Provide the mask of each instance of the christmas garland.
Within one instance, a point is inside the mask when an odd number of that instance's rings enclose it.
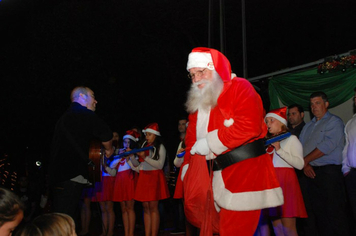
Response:
[[[352,52],[351,52],[349,56],[345,56],[339,57],[340,56],[334,57],[330,57],[325,59],[324,63],[319,64],[318,67],[318,73],[323,74],[327,72],[334,72],[338,71],[345,72],[348,68],[352,67],[356,67],[356,52],[354,51]]]

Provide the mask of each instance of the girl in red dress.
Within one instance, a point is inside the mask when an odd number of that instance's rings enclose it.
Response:
[[[122,213],[122,218],[125,231],[125,236],[134,236],[135,220],[136,219],[134,207],[135,182],[136,178],[136,174],[131,168],[127,162],[130,156],[125,157],[127,158],[122,158],[118,163],[116,168],[117,172],[115,181],[114,190],[113,201],[120,202],[121,209]],[[140,134],[133,130],[128,130],[123,137],[123,148],[119,150],[119,154],[130,151],[137,147],[137,142],[139,139]],[[131,154],[133,157],[134,159],[134,154]]]
[[[294,168],[300,169],[304,168],[303,149],[301,144],[296,136],[292,135],[286,139],[273,143],[266,150],[271,156],[278,180],[282,189],[284,197],[284,205],[263,210],[259,228],[261,235],[269,235],[269,231],[267,223],[267,219],[272,221],[273,228],[276,236],[286,235],[291,236],[297,236],[296,223],[296,217],[305,218],[308,216],[307,215],[302,195],[297,177]],[[271,137],[282,133],[288,131],[286,114],[287,108],[285,107],[270,111],[266,116],[265,119],[268,129],[268,136]]]
[[[101,176],[101,182],[97,182],[95,188],[96,193],[94,198],[92,198],[92,202],[99,202],[101,210],[102,216],[102,225],[103,227],[101,236],[112,236],[113,234],[115,219],[115,215],[113,207],[113,193],[115,178],[117,172],[116,167],[119,159],[114,159],[113,156],[108,158],[104,156],[101,161],[101,167],[100,165],[102,175]]]
[[[134,199],[142,202],[144,211],[145,236],[154,236],[158,234],[160,219],[158,204],[159,200],[165,199],[169,197],[169,193],[167,183],[162,168],[163,168],[166,156],[166,150],[161,140],[159,128],[157,123],[152,123],[145,127],[143,131],[146,136],[146,140],[142,147],[149,146],[153,146],[153,149],[137,153],[140,158],[139,162],[134,158],[130,158],[129,164],[131,168],[139,173]]]

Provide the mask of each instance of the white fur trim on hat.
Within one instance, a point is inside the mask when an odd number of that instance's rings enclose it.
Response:
[[[215,70],[211,54],[209,53],[197,52],[193,52],[189,54],[188,59],[187,67],[187,71],[189,71],[189,69],[196,67],[202,68],[206,68],[210,70]]]
[[[140,139],[134,137],[131,135],[125,135],[123,138],[123,140],[127,138],[132,140],[136,142]]]
[[[148,133],[152,133],[158,136],[161,136],[160,132],[157,131],[153,129],[149,128],[148,128],[144,130],[143,129],[143,133],[150,132]]]
[[[283,118],[282,117],[277,115],[278,114],[272,113],[267,113],[267,116],[266,114],[265,118],[270,117],[272,117],[278,120],[283,123],[283,124],[287,126],[287,120]]]

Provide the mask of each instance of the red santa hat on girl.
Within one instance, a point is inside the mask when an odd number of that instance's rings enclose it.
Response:
[[[189,69],[196,67],[202,68],[206,68],[210,70],[216,70],[216,71],[224,82],[229,82],[231,79],[231,66],[229,60],[220,52],[214,49],[207,48],[203,47],[197,47],[199,48],[194,48],[188,57],[187,69],[189,72]]]
[[[287,126],[287,118],[286,114],[287,110],[287,107],[283,107],[281,108],[275,109],[270,111],[266,114],[265,118],[270,117],[272,117],[278,120],[283,123],[283,124]]]
[[[148,125],[147,125],[143,131],[143,133],[147,134],[145,133],[147,132],[152,133],[158,136],[161,136],[158,125],[157,123],[152,123]]]
[[[134,130],[129,130],[127,131],[126,132],[126,133],[123,138],[123,140],[127,138],[132,140],[136,142],[139,140],[140,134]]]

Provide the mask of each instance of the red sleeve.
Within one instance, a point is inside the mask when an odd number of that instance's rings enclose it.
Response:
[[[222,95],[218,102],[220,108],[220,102],[223,102],[222,107],[226,107],[225,111],[229,109],[227,106],[231,106],[227,119],[233,118],[234,122],[229,128],[222,124],[218,131],[218,138],[222,144],[230,149],[232,149],[266,136],[267,130],[263,115],[264,111],[261,98],[250,83],[246,80],[241,78],[235,78],[232,82],[232,84],[227,92]]]

